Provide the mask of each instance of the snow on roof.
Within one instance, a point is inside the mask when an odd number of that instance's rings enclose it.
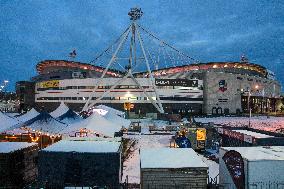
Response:
[[[46,112],[41,112],[41,113],[32,119],[23,123],[20,123],[11,127],[5,130],[11,130],[23,127],[27,127],[33,130],[34,130],[51,133],[52,134],[57,134],[68,126],[68,125],[57,120],[50,115]]]
[[[105,115],[104,116],[106,119],[110,121],[126,128],[130,128],[129,127],[131,123],[131,121],[121,117],[114,113],[114,112],[111,111],[109,112]]]
[[[121,143],[119,142],[99,141],[72,141],[62,140],[58,142],[42,150],[42,151],[55,152],[70,152],[89,153],[105,153],[118,152],[120,148]]]
[[[71,124],[82,120],[83,118],[78,115],[78,114],[73,111],[74,110],[69,109],[67,112],[57,118],[59,120],[64,123],[69,124]]]
[[[37,145],[37,143],[20,142],[0,142],[0,153],[8,153],[19,150],[32,146]]]
[[[58,108],[56,109],[52,112],[49,114],[53,117],[56,118],[64,114],[69,110],[68,106],[66,106],[64,102],[61,102]]]
[[[224,147],[220,148],[223,149],[226,151],[234,150],[240,153],[244,159],[246,159],[249,161],[269,160],[284,160],[284,146],[274,146],[266,147],[258,146],[256,147]]]
[[[113,122],[108,121],[107,119],[95,112],[93,114],[86,119],[82,121],[72,124],[61,132],[63,134],[67,134],[71,133],[75,131],[79,131],[81,129],[85,129],[93,131],[104,135],[113,137],[115,132],[119,132],[122,127],[122,126]]]
[[[275,136],[273,136],[264,134],[251,131],[245,130],[233,130],[233,131],[248,135],[252,136],[256,138],[271,138]]]
[[[141,149],[140,154],[141,168],[177,168],[202,167],[209,168],[196,153],[193,149],[189,148],[152,148],[150,149]]]
[[[6,130],[8,128],[21,122],[19,122],[19,121],[14,118],[12,118],[8,116],[1,112],[0,113],[0,132],[2,132]]]
[[[120,116],[124,116],[126,114],[122,111],[120,111],[116,109],[112,108],[108,106],[103,105],[99,105],[95,107],[97,109],[101,109],[105,110],[109,112],[114,112],[112,113],[116,114]]]
[[[33,108],[24,114],[17,117],[18,120],[22,122],[26,122],[26,121],[30,120],[40,114],[40,113]]]

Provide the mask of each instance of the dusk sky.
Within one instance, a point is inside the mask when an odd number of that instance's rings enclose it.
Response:
[[[189,55],[203,62],[220,61],[239,61],[242,54],[246,55],[252,63],[256,63],[264,66],[276,73],[278,80],[284,85],[284,0],[265,1],[261,0],[217,1],[183,0],[161,1],[124,1],[114,0],[110,1],[80,0],[42,0],[24,1],[0,0],[0,58],[1,62],[0,77],[1,82],[6,79],[10,81],[7,90],[14,91],[16,80],[27,80],[36,75],[35,65],[40,61],[48,59],[68,59],[69,52],[76,48],[78,55],[75,60],[88,63],[92,60],[122,33],[129,24],[129,18],[127,14],[130,8],[138,6],[143,10],[144,14],[139,23],[162,39]]]

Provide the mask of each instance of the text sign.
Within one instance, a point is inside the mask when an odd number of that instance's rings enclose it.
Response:
[[[198,87],[198,80],[194,80],[182,79],[155,79],[155,85],[158,86],[175,86],[192,87]]]

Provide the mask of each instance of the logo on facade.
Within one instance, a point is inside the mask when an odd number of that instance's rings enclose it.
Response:
[[[225,92],[227,89],[227,84],[225,80],[220,80],[219,83],[219,90],[223,92]]]

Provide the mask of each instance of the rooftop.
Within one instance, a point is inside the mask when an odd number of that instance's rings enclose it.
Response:
[[[141,168],[183,168],[196,167],[201,168],[199,167],[209,168],[196,153],[193,149],[189,148],[152,148],[150,149],[141,149],[140,154]]]
[[[26,148],[36,145],[38,144],[36,143],[20,142],[0,142],[0,153],[8,153],[12,152]]]
[[[99,141],[72,141],[62,140],[42,150],[42,151],[53,152],[70,152],[89,153],[105,153],[118,152],[120,147],[120,142]]]
[[[269,135],[255,132],[246,130],[233,130],[233,131],[248,135],[252,136],[256,138],[268,138],[275,137],[270,135]]]
[[[226,150],[224,151],[234,150],[240,153],[244,159],[246,159],[249,161],[269,160],[284,160],[284,146],[274,146],[266,147],[258,146],[256,147],[224,147],[220,148]]]

